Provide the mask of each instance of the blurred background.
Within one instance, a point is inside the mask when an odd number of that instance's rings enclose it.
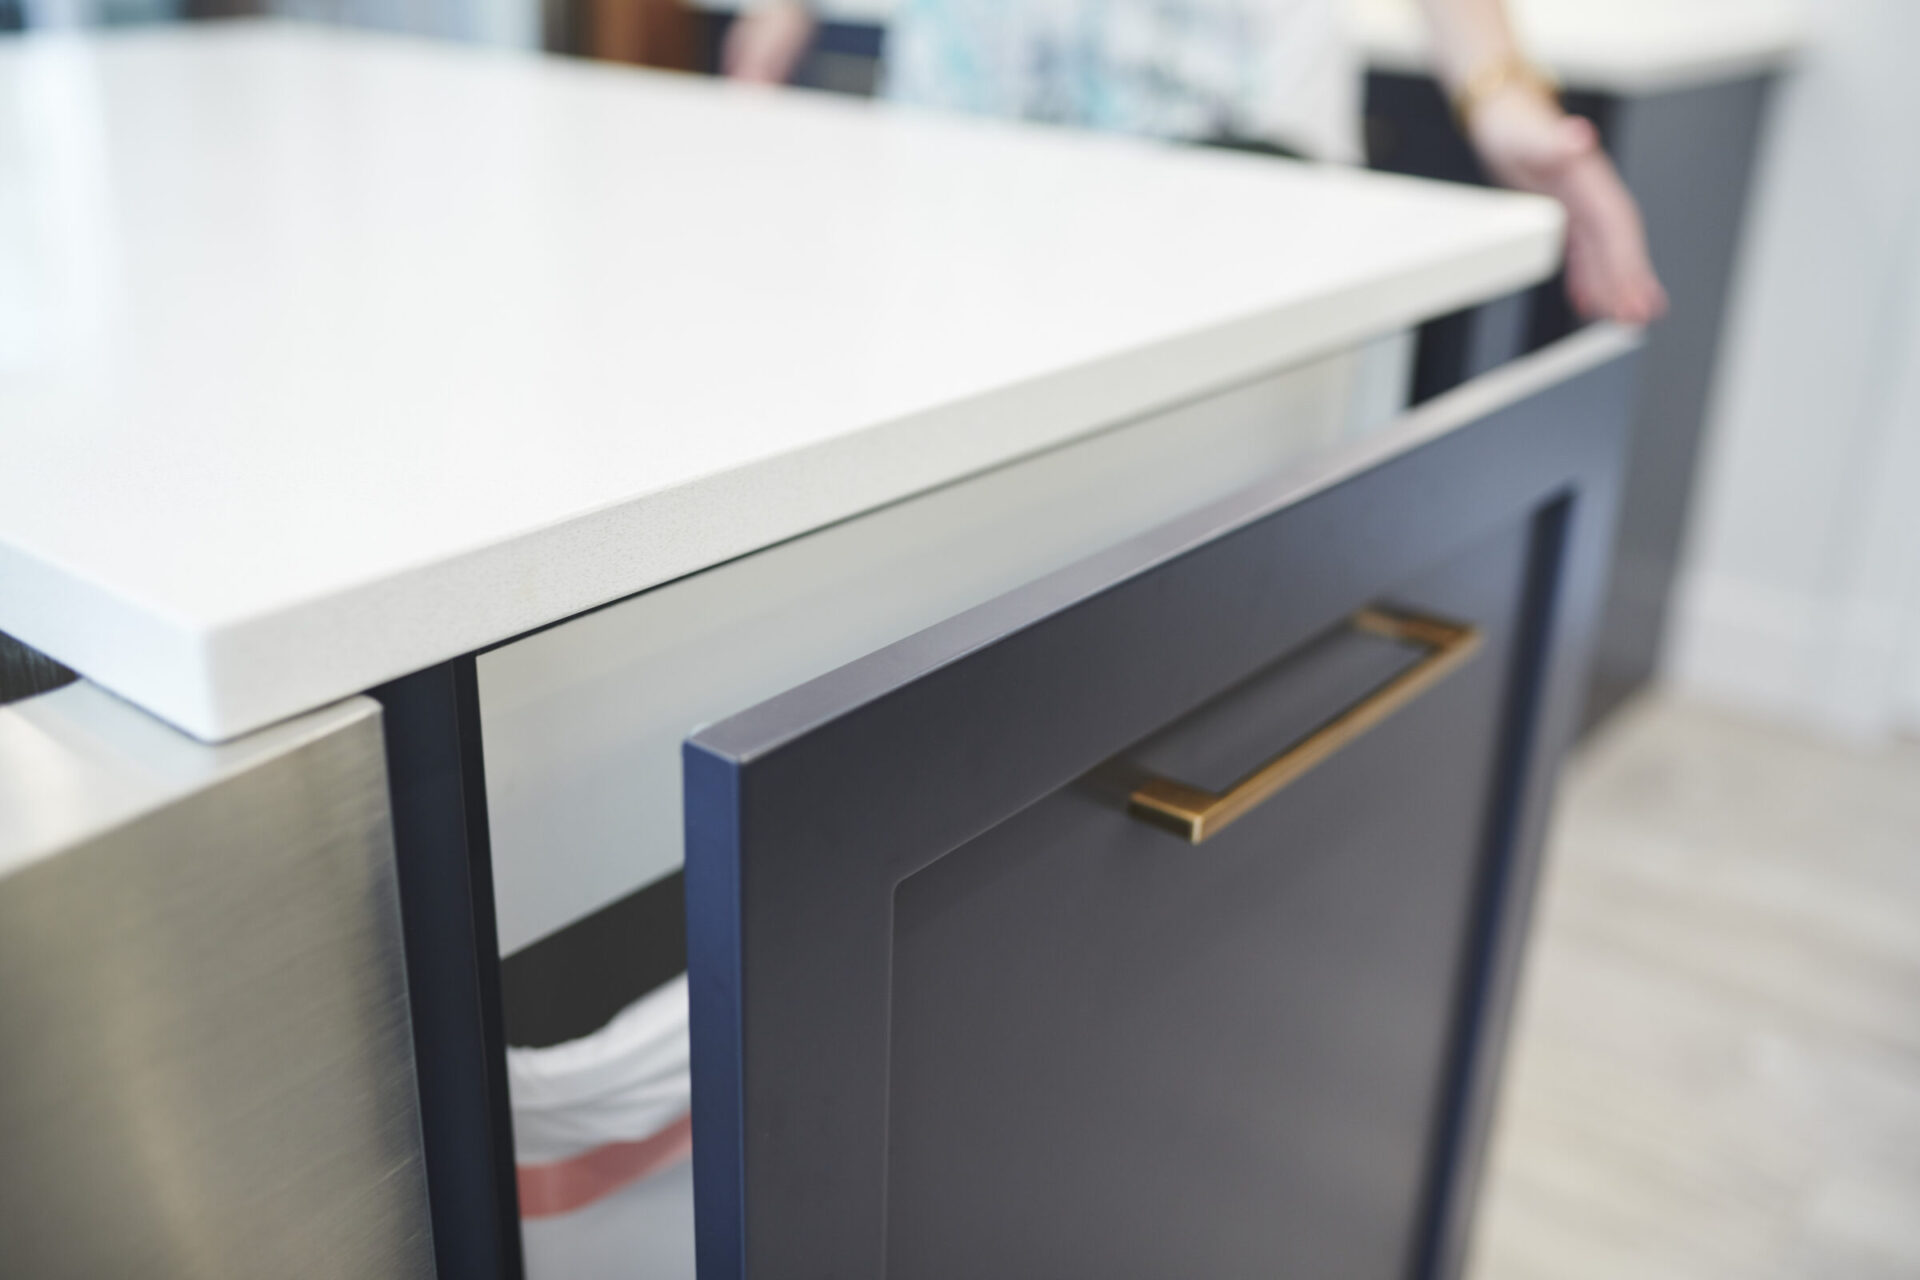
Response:
[[[1521,28],[1576,110],[1593,117],[1646,210],[1654,257],[1674,300],[1657,328],[1591,723],[1563,798],[1475,1255],[1481,1277],[1920,1277],[1920,162],[1919,5],[1910,0],[1823,0],[1802,10],[1760,0],[1514,0]],[[733,0],[0,0],[0,30],[159,22],[262,13],[707,73],[717,68]],[[1396,0],[1355,0],[1349,21],[1368,63],[1367,142],[1372,165],[1471,182],[1478,169],[1435,105],[1411,12]],[[1575,323],[1550,288],[1428,326],[1415,392],[1429,396],[1475,371],[1495,336],[1537,346]],[[796,79],[826,92],[871,93],[882,65],[887,0],[835,0]],[[1747,55],[1678,75],[1659,72],[1662,47],[1745,25]]]

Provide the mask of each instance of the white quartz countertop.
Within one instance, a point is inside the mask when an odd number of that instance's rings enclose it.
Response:
[[[1806,39],[1806,19],[1800,0],[1509,0],[1509,8],[1524,48],[1569,88],[1628,94],[1644,94],[1726,81],[1777,68],[1789,62]],[[1426,30],[1416,0],[1345,0],[1350,25],[1373,67],[1410,72],[1428,66]]]
[[[1541,278],[1557,260],[1559,213],[1546,201],[1233,155],[891,111],[870,104],[309,28],[237,24],[93,38],[37,37],[0,43],[0,627],[199,737],[219,740],[925,488]]]

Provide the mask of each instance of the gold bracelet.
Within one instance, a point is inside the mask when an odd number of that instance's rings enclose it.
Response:
[[[1539,93],[1555,106],[1559,106],[1559,86],[1551,75],[1516,52],[1483,65],[1470,75],[1451,96],[1451,106],[1457,123],[1463,133],[1469,131],[1473,117],[1484,103],[1510,88],[1527,88]]]

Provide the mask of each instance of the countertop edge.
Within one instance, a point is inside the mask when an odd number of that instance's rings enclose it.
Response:
[[[8,611],[9,632],[202,742],[223,742],[442,661],[488,647],[746,554],[1137,417],[1544,279],[1558,264],[1559,223],[1542,218],[1540,227],[1408,272],[1383,275],[1335,294],[1260,313],[767,459],[664,491],[653,492],[441,560],[249,617],[197,630],[20,552],[0,546],[0,584],[19,607]]]
[[[1799,39],[1784,39],[1709,58],[1652,61],[1632,66],[1577,56],[1541,55],[1540,61],[1564,89],[1622,96],[1644,96],[1734,82],[1788,71],[1801,53]],[[1412,76],[1431,76],[1432,68],[1424,45],[1394,41],[1365,45],[1363,51],[1369,71]]]

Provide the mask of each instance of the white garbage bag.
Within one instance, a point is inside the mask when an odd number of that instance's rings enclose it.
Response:
[[[546,1048],[507,1048],[508,1078],[523,1217],[568,1212],[684,1158],[690,1149],[690,1088],[687,989],[684,974],[629,1005],[602,1029],[581,1039]]]

